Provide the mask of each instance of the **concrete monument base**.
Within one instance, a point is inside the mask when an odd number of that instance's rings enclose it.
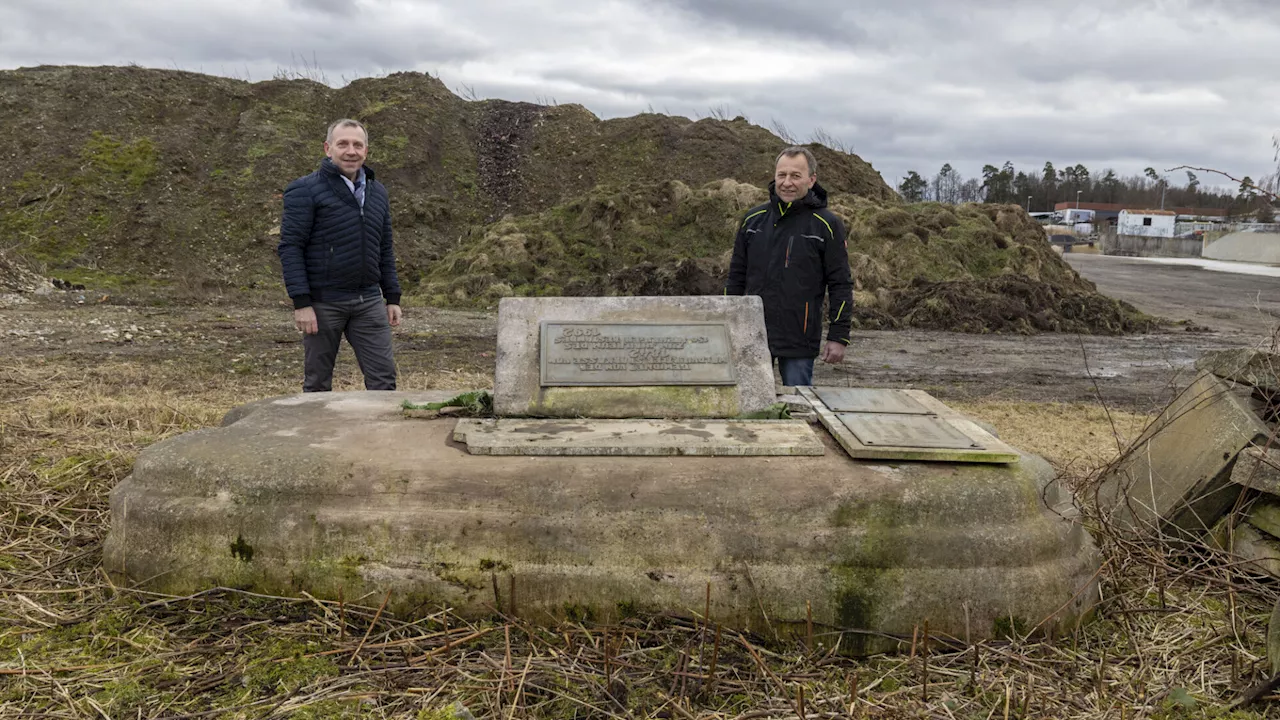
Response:
[[[610,621],[637,611],[703,612],[709,583],[712,621],[769,634],[803,631],[808,606],[818,634],[851,629],[840,646],[854,653],[884,649],[883,633],[909,635],[927,619],[932,633],[977,641],[1013,628],[1052,630],[1072,625],[1095,601],[1098,560],[1086,532],[1065,518],[1049,465],[1032,455],[1010,465],[854,461],[825,432],[823,455],[788,457],[512,457],[473,455],[452,438],[457,419],[405,419],[400,403],[440,401],[454,393],[356,392],[300,395],[254,402],[230,412],[222,425],[159,442],[141,453],[131,474],[111,494],[112,525],[103,563],[116,581],[179,595],[222,584],[268,593],[378,602],[390,590],[389,608],[407,617],[445,605],[472,617],[499,609],[539,623],[568,617]]]

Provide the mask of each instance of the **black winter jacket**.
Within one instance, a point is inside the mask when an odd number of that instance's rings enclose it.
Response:
[[[376,180],[372,168],[365,167],[365,199],[363,209],[342,178],[340,169],[327,157],[317,171],[290,183],[284,193],[280,240],[277,251],[281,260],[285,286],[297,310],[316,302],[334,302],[381,293],[387,304],[399,304],[401,293],[396,272],[388,195],[384,186]]]
[[[747,212],[737,233],[725,291],[726,295],[759,295],[762,299],[770,354],[781,357],[816,357],[821,349],[821,312],[824,296],[829,293],[827,340],[849,344],[853,297],[844,225],[827,207],[827,192],[816,182],[804,199],[789,204],[781,201],[770,182],[770,201]]]

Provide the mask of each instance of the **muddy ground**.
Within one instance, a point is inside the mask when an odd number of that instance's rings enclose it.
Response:
[[[857,332],[845,363],[835,368],[818,363],[817,382],[839,385],[923,388],[946,400],[978,400],[1090,402],[1100,397],[1113,406],[1145,413],[1164,404],[1177,386],[1187,383],[1193,361],[1207,349],[1266,344],[1280,310],[1280,278],[1239,275],[1104,256],[1079,254],[1067,256],[1072,265],[1105,293],[1172,321],[1186,321],[1161,332],[1119,337],[1064,335],[976,335],[912,330]],[[45,359],[74,367],[114,360],[129,360],[210,374],[258,374],[284,381],[301,375],[301,348],[287,305],[248,307],[208,306],[149,307],[114,305],[111,300],[60,292],[48,297],[0,297],[0,355],[25,363]],[[409,306],[404,325],[396,331],[398,361],[406,387],[433,385],[455,387],[483,383],[492,374],[496,334],[496,314]],[[353,356],[344,348],[335,385],[343,389],[360,387]]]

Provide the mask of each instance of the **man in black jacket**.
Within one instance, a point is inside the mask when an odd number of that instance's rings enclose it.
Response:
[[[852,284],[843,223],[827,207],[827,193],[816,181],[817,162],[812,153],[804,147],[788,147],[777,157],[769,202],[748,210],[737,232],[725,295],[759,295],[762,299],[770,353],[777,361],[783,385],[811,385],[815,357],[832,364],[842,362],[850,337],[852,305]],[[824,296],[829,296],[827,340],[823,344],[820,317]]]
[[[396,371],[392,348],[391,327],[399,325],[402,318],[400,303],[401,292],[396,273],[388,197],[385,187],[375,179],[373,169],[363,165],[368,153],[368,134],[359,121],[344,119],[330,124],[324,145],[326,157],[317,171],[292,182],[284,192],[279,255],[288,294],[293,302],[295,327],[303,333],[304,359],[304,392],[331,391],[333,366],[344,333],[354,352],[368,390],[396,390]]]

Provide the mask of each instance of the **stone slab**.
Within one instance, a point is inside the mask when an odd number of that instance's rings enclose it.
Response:
[[[1273,495],[1280,496],[1280,448],[1272,449],[1264,447],[1250,446],[1240,452],[1232,469],[1230,479],[1234,483]]]
[[[736,377],[727,325],[723,323],[618,323],[547,322],[541,323],[540,384],[545,386],[735,385]]]
[[[817,387],[814,392],[830,410],[839,413],[853,412],[858,413],[883,413],[928,415],[930,411],[902,390],[874,388],[841,388]]]
[[[931,414],[980,447],[963,449],[957,448],[892,446],[869,445],[861,441],[846,425],[839,416],[824,404],[816,393],[820,388],[797,388],[798,392],[812,403],[819,420],[852,458],[859,459],[931,461],[938,462],[1011,464],[1019,461],[1021,453],[1002,441],[970,419],[923,391],[915,390],[900,391]]]
[[[1249,509],[1248,516],[1249,523],[1273,538],[1280,538],[1280,503],[1273,501],[1263,501],[1254,503]]]
[[[985,448],[936,415],[903,414],[883,412],[874,413],[862,412],[837,412],[836,417],[864,446],[879,447],[930,448],[944,449],[981,450]]]
[[[823,432],[824,455],[792,457],[497,457],[472,455],[452,438],[458,419],[404,419],[400,403],[447,399],[457,391],[429,395],[402,391],[313,393],[255,401],[228,414],[223,424],[163,439],[140,452],[130,475],[110,492],[110,529],[101,565],[118,583],[175,596],[223,585],[272,595],[389,599],[386,611],[406,620],[448,607],[468,618],[491,618],[495,608],[531,623],[557,623],[568,615],[612,624],[628,613],[704,613],[710,585],[711,619],[728,630],[803,635],[807,616],[847,653],[909,648],[913,630],[928,618],[932,633],[976,641],[994,636],[1012,615],[1019,624],[1070,629],[1097,598],[1098,555],[1086,530],[1070,520],[1071,503],[1048,463],[1029,454],[1017,465],[858,462],[851,459]],[[905,638],[905,646],[876,644],[888,637]]]
[[[1201,373],[1160,415],[1135,442],[1126,455],[1099,483],[1097,503],[1117,526],[1130,529],[1156,529],[1166,532],[1178,531],[1198,537],[1208,530],[1236,501],[1242,488],[1230,480],[1232,468],[1241,450],[1268,435],[1268,429],[1250,409],[1243,407],[1223,381],[1208,373]]]
[[[767,345],[761,300],[755,296],[701,296],[693,297],[503,298],[499,303],[498,335],[494,391],[494,413],[506,417],[679,418],[730,418],[747,413],[765,411],[775,400],[772,365]],[[737,385],[660,385],[597,387],[548,387],[540,384],[540,328],[544,322],[638,323],[724,323],[727,327]]]
[[[661,420],[615,420],[497,419],[493,420],[460,420],[454,431],[454,439],[467,445],[468,451],[475,455],[537,456],[813,456],[824,454],[824,445],[806,422],[799,420],[750,420],[738,421],[704,420],[671,421]]]
[[[1224,380],[1253,386],[1272,394],[1280,393],[1280,355],[1265,352],[1248,348],[1236,348],[1205,353],[1195,364],[1196,369],[1205,372],[1209,372]]]
[[[1242,564],[1247,568],[1280,579],[1280,542],[1247,523],[1241,523],[1235,527],[1232,533],[1229,552],[1246,562]]]

